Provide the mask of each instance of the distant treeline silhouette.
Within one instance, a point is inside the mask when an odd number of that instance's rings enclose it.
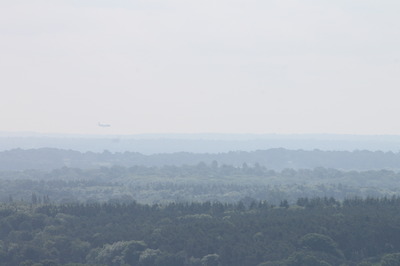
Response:
[[[242,167],[244,163],[250,166],[259,165],[272,170],[295,169],[312,169],[317,167],[332,168],[344,170],[375,170],[379,169],[396,170],[400,170],[400,153],[376,151],[328,151],[314,150],[310,151],[302,150],[288,150],[283,148],[252,151],[254,152],[236,151],[224,153],[192,153],[184,152],[147,155],[135,152],[112,153],[108,151],[103,151],[102,153],[86,152],[81,152],[70,150],[65,150],[50,148],[42,148],[38,149],[16,149],[0,152],[0,171],[35,169],[48,170],[64,167],[83,168],[83,169],[98,168],[104,166],[108,167],[117,165],[127,167],[138,166],[159,166],[172,165],[176,166],[189,165],[195,165],[201,162],[208,164],[213,162],[217,162],[221,165],[228,165],[236,167]]]

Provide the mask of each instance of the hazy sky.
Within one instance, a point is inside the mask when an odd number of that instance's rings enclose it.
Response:
[[[201,0],[1,0],[0,5],[0,131],[26,131],[91,134],[182,133],[208,132],[225,133],[335,133],[358,134],[400,134],[400,0],[390,0]],[[111,124],[110,128],[99,128],[98,122]]]

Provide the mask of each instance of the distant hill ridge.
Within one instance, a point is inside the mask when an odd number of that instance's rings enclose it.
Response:
[[[93,152],[102,152],[105,150],[112,152],[138,152],[144,154],[173,153],[180,152],[207,153],[225,153],[231,151],[245,151],[266,150],[276,148],[282,148],[292,150],[312,150],[317,149],[327,151],[343,151],[366,150],[375,151],[379,150],[396,152],[400,151],[400,136],[394,135],[347,135],[325,134],[294,134],[290,135],[272,134],[150,134],[128,135],[73,135],[51,134],[27,133],[10,133],[0,132],[0,151],[12,150],[17,148],[26,149],[53,148],[69,150],[70,149],[82,152],[92,151]]]
[[[83,152],[50,148],[42,148],[38,149],[16,149],[0,152],[0,171],[8,171],[32,169],[49,170],[65,167],[69,167],[86,169],[104,167],[110,167],[115,165],[129,167],[137,165],[145,166],[184,165],[195,165],[202,162],[209,164],[215,161],[220,165],[226,164],[238,167],[242,167],[244,163],[250,166],[257,164],[273,170],[281,170],[286,168],[299,169],[311,169],[319,167],[340,169],[345,170],[375,170],[379,169],[400,170],[400,153],[376,151],[327,151],[315,150],[311,151],[301,150],[291,150],[280,148],[275,149],[259,150],[250,152],[242,151],[237,151],[222,153],[191,153],[187,152],[165,153],[146,155],[135,152],[112,153],[107,150],[101,153],[87,152]]]

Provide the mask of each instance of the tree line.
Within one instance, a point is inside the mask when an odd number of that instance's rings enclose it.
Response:
[[[280,171],[286,168],[297,169],[312,169],[317,167],[364,171],[381,169],[400,170],[400,153],[362,150],[348,151],[297,150],[290,150],[279,148],[247,152],[243,151],[234,151],[222,153],[193,153],[185,152],[165,153],[146,155],[135,152],[118,152],[112,153],[108,151],[100,152],[81,152],[70,150],[66,150],[51,148],[41,148],[39,149],[14,149],[0,152],[0,170],[7,171],[33,169],[50,170],[65,167],[88,169],[104,167],[119,166],[129,167],[136,166],[160,167],[167,165],[181,166],[184,165],[197,165],[200,161],[210,165],[213,161],[217,161],[222,165],[231,165],[236,167],[240,167],[245,163],[251,166],[258,164],[272,170]]]
[[[7,171],[0,171],[0,202],[50,203],[95,202],[107,202],[111,201],[128,202],[135,200],[142,203],[194,202],[215,201],[232,203],[240,201],[266,200],[275,205],[279,204],[281,200],[285,199],[292,204],[300,197],[333,197],[340,200],[357,196],[362,197],[372,196],[377,197],[400,195],[398,184],[400,173],[388,170],[348,171],[324,168],[306,169],[285,169],[281,171],[271,170],[258,164],[254,165],[243,164],[239,167],[221,164],[215,161],[208,164],[202,162],[196,165],[150,167],[144,166],[123,167],[119,166],[83,169],[65,167],[49,171],[41,170]]]

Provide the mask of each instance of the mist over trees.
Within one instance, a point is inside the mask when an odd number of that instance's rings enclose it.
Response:
[[[17,149],[0,152],[0,265],[12,266],[16,265],[33,266],[140,265],[180,266],[224,265],[293,266],[298,265],[385,266],[400,263],[399,205],[400,154],[391,152],[298,150],[274,149],[247,152],[239,151],[213,154],[179,153],[145,155],[133,152],[82,152],[49,148],[23,150]]]
[[[391,170],[400,170],[400,153],[376,151],[359,150],[351,152],[347,151],[297,150],[278,149],[260,150],[249,152],[239,151],[235,151],[224,153],[193,153],[186,152],[172,153],[163,153],[148,155],[135,152],[119,152],[113,153],[108,151],[104,151],[99,153],[91,152],[81,152],[70,150],[65,150],[50,148],[42,148],[40,149],[16,149],[0,152],[0,170],[7,171],[32,169],[49,170],[64,167],[69,167],[85,169],[90,169],[102,167],[121,166],[127,167],[140,166],[146,166],[150,167],[196,165],[201,162],[209,164],[215,161],[222,165],[228,165],[236,167],[242,167],[244,163],[250,166],[259,165],[271,170],[280,171],[284,169],[311,169],[319,167],[346,170],[355,170],[359,171],[384,169]]]
[[[363,135],[311,134],[285,135],[273,134],[153,134],[104,136],[98,135],[73,135],[51,134],[27,133],[12,133],[0,132],[0,151],[11,150],[17,148],[28,149],[52,148],[87,152],[89,151],[98,153],[107,150],[111,152],[137,152],[148,155],[152,154],[184,152],[195,153],[226,153],[232,151],[244,151],[249,152],[257,150],[265,150],[278,148],[282,148],[292,150],[312,150],[337,151],[350,151],[361,150],[393,152],[398,152],[400,149],[400,137],[395,135]]]
[[[40,1],[18,0],[0,0],[0,253],[0,266],[400,266],[400,124],[395,123],[395,115],[400,113],[400,1],[279,1],[85,0]]]
[[[133,200],[143,203],[196,202],[213,201],[234,203],[239,201],[266,200],[275,205],[284,200],[294,203],[299,197],[333,197],[339,200],[355,197],[365,197],[369,196],[378,197],[400,195],[398,184],[400,173],[388,170],[350,171],[343,171],[325,168],[305,169],[285,169],[281,171],[270,170],[260,165],[250,166],[244,164],[240,167],[220,165],[215,161],[208,165],[203,162],[192,166],[170,166],[156,167],[134,166],[129,168],[120,166],[102,167],[96,169],[62,168],[49,171],[40,170],[6,171],[0,172],[0,201],[9,202],[11,197],[14,201],[30,202],[34,194],[39,202],[65,203],[88,202],[129,202]]]

